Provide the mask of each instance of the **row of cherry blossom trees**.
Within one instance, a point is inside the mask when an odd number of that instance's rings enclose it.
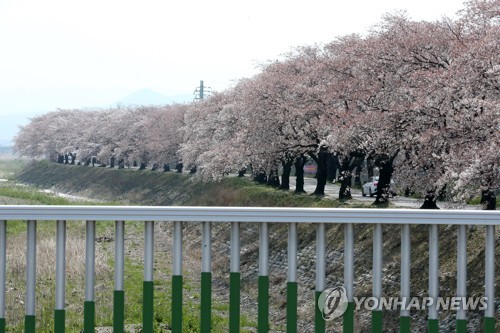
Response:
[[[352,172],[364,160],[372,161],[379,170],[379,182],[376,203],[387,203],[391,178],[400,187],[427,194],[426,207],[435,207],[434,201],[438,192],[445,193],[452,199],[463,202],[480,193],[490,209],[495,207],[495,190],[499,189],[500,148],[500,89],[499,80],[500,0],[471,0],[455,19],[444,18],[436,22],[414,22],[401,13],[388,15],[366,36],[352,35],[338,37],[327,45],[300,47],[286,55],[284,59],[263,65],[260,73],[251,78],[241,80],[232,88],[191,104],[96,111],[62,110],[34,118],[16,137],[16,150],[24,155],[48,157],[66,151],[76,151],[82,161],[93,156],[106,160],[112,156],[120,160],[165,163],[180,161],[197,167],[199,177],[216,179],[250,166],[256,178],[266,174],[267,180],[287,190],[292,167],[298,171],[297,191],[301,191],[301,173],[307,156],[318,164],[316,194],[323,195],[326,182],[328,161],[333,151],[341,157],[341,198],[348,198]]]
[[[25,156],[57,160],[59,154],[72,153],[76,154],[79,161],[84,164],[90,164],[93,160],[107,163],[111,160],[120,161],[129,164],[136,162],[146,164],[152,161],[168,164],[176,162],[179,158],[177,152],[182,141],[182,133],[178,131],[184,124],[184,115],[187,105],[177,104],[158,107],[121,108],[101,110],[61,110],[34,117],[29,124],[22,128],[15,139],[15,148],[18,153]]]

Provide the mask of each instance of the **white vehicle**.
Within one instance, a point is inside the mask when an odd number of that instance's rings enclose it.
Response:
[[[362,190],[362,196],[364,196],[368,195],[372,197],[377,194],[377,189],[379,177],[375,176],[376,177],[370,177],[368,181],[363,185]],[[394,196],[397,194],[392,190],[394,189],[389,189],[389,194],[390,196]],[[390,183],[392,188],[395,182],[391,179]]]
[[[371,197],[373,197],[377,192],[377,188],[379,177],[377,176],[375,177],[370,177],[368,181],[362,187],[362,196],[364,196],[368,195]]]

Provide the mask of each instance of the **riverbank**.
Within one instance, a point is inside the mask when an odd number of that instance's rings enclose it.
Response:
[[[234,177],[225,178],[218,182],[204,182],[193,180],[192,175],[147,170],[88,167],[50,163],[46,161],[36,161],[28,164],[16,177],[17,181],[35,186],[39,188],[76,196],[133,205],[160,205],[207,206],[236,206],[311,207],[336,207],[353,208],[370,207],[370,203],[362,203],[355,200],[348,202],[341,202],[330,197],[325,198],[307,195],[297,195],[289,191],[280,191],[268,186],[258,185],[247,177],[242,178]]]

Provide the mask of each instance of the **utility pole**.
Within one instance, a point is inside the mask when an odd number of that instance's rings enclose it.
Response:
[[[210,93],[210,90],[206,90],[204,86],[204,82],[202,79],[200,82],[200,86],[195,89],[194,94],[195,95],[194,99],[197,100],[203,100],[205,96],[205,93]],[[210,89],[210,87],[208,87],[206,88]]]

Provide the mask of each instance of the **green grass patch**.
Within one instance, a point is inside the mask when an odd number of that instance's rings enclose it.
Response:
[[[20,200],[29,202],[30,204],[47,205],[72,205],[76,204],[76,203],[65,198],[47,194],[48,193],[43,193],[35,189],[26,187],[27,188],[16,187],[0,187],[0,197],[6,197]]]
[[[219,182],[210,182],[199,184],[196,195],[190,195],[190,200],[186,203],[189,205],[222,206],[249,206],[272,207],[304,207],[341,208],[354,207],[369,207],[366,203],[343,202],[329,198],[308,194],[297,194],[291,191],[277,189],[269,186],[256,183],[247,178],[226,178]]]
[[[28,160],[24,159],[2,158],[0,158],[0,179],[6,179],[10,180],[14,179],[16,175],[22,171],[30,162]]]
[[[479,196],[477,196],[468,201],[467,204],[472,205],[480,205],[481,203],[481,197]],[[496,203],[497,207],[500,207],[500,196],[497,196],[496,199]]]

